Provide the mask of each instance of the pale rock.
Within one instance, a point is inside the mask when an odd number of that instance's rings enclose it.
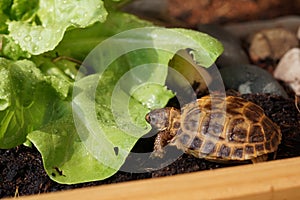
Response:
[[[298,48],[294,48],[290,50],[282,57],[282,58],[278,64],[274,72],[274,77],[277,79],[281,80],[290,85],[290,87],[295,91],[296,95],[300,95],[300,49]]]
[[[298,40],[295,34],[295,33],[283,28],[274,28],[270,29],[264,29],[256,33],[252,36],[250,37],[250,41],[249,54],[252,61],[256,63],[257,62],[262,61],[267,59],[271,59],[275,61],[280,60],[285,53],[289,50],[298,46]]]

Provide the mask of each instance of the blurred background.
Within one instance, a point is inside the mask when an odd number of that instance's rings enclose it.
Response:
[[[300,14],[300,0],[185,0],[187,1],[179,0],[137,0],[125,7],[126,11],[133,13],[143,18],[155,20],[159,23],[162,23],[168,26],[194,27],[198,24],[214,23],[223,24],[235,22],[240,22],[252,20],[256,20],[269,19],[286,15],[295,15]]]

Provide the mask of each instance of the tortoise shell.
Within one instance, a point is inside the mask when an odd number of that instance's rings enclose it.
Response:
[[[265,115],[263,109],[257,105],[240,97],[228,96],[226,98],[206,96],[184,106],[180,111],[174,108],[165,108],[152,111],[146,116],[146,120],[160,131],[155,141],[154,154],[161,157],[163,151],[162,147],[168,144],[174,145],[185,152],[199,158],[203,158],[215,161],[226,161],[235,160],[239,161],[248,160],[255,162],[266,160],[266,155],[277,150],[281,140],[281,133],[280,128]]]

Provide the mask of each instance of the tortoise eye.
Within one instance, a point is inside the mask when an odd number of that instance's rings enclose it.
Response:
[[[145,119],[149,124],[150,122],[150,113],[148,113],[147,115],[146,113]]]
[[[153,125],[157,125],[159,121],[159,114],[158,116],[155,112],[153,113],[151,112],[146,115],[146,120],[149,124]]]

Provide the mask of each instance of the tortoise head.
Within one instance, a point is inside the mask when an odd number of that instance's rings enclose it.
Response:
[[[146,121],[153,127],[159,130],[159,131],[166,130],[170,130],[172,125],[172,122],[175,117],[180,117],[180,113],[177,109],[169,107],[166,108],[156,109],[149,112],[145,117]]]

